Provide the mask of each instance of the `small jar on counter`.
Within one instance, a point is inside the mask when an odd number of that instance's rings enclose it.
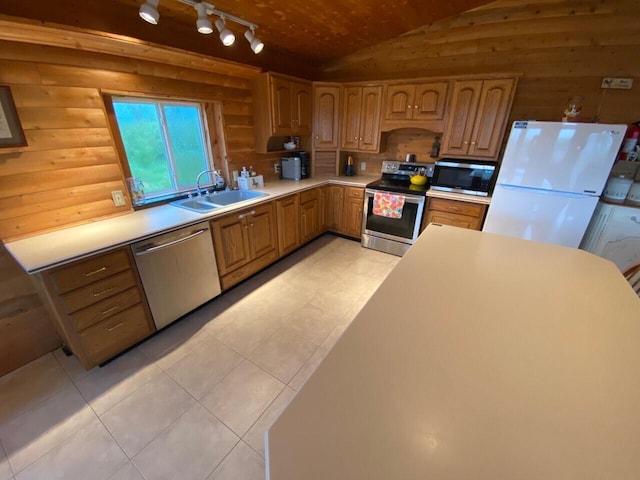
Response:
[[[633,183],[633,179],[629,178],[624,175],[618,175],[616,176],[611,176],[607,182],[603,194],[603,198],[606,202],[623,204],[630,189]]]

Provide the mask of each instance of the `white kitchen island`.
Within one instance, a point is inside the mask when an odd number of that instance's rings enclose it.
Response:
[[[604,479],[631,480],[640,478],[640,301],[614,264],[583,251],[450,227],[430,225],[369,301],[319,367],[266,434],[267,479],[274,480],[465,480],[599,480]]]

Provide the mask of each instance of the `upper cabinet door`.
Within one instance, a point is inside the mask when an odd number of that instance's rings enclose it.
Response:
[[[442,156],[466,156],[491,160],[496,160],[498,155],[501,143],[505,133],[506,123],[510,110],[516,83],[515,77],[498,79],[463,81],[456,81],[455,83],[447,121],[443,136],[443,143]]]
[[[380,128],[381,108],[382,86],[362,87],[362,109],[360,123],[359,150],[366,151],[378,151],[380,143]]]
[[[496,79],[484,81],[473,131],[471,137],[469,155],[490,158],[496,158],[498,154],[505,131],[507,118],[510,110],[511,101],[515,83],[515,79]]]
[[[456,81],[455,83],[446,126],[443,136],[444,141],[441,155],[464,156],[468,155],[470,142],[482,87],[482,80],[474,80],[470,81]]]
[[[311,134],[312,110],[312,90],[311,85],[307,84],[293,82],[291,90],[292,94],[293,116],[291,125],[295,134],[305,136]]]
[[[338,146],[339,104],[340,86],[318,86],[314,88],[314,147],[317,149],[336,149]]]
[[[415,86],[415,92],[412,111],[414,120],[439,120],[444,117],[444,113],[446,101],[446,97],[448,88],[448,82],[439,82],[435,83],[429,83],[419,84]]]
[[[415,85],[403,84],[405,85],[390,85],[387,87],[384,110],[384,120],[404,120],[411,119],[413,115]]]
[[[289,80],[274,76],[271,76],[271,102],[272,124],[272,135],[290,135],[292,131],[293,112],[292,103],[292,84]]]
[[[341,133],[341,148],[357,150],[359,145],[360,129],[360,117],[362,106],[362,87],[347,87],[344,92],[343,111],[343,117]]]

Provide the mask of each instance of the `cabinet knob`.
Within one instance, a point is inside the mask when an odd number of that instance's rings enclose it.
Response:
[[[473,141],[472,140],[471,145],[475,145],[476,143],[477,142]]]
[[[409,105],[408,108],[411,109],[412,107],[412,105]]]
[[[415,105],[414,108],[417,109],[418,109],[418,105]]]
[[[354,140],[358,140],[358,137],[356,136],[355,135]]]
[[[319,140],[320,137],[318,136],[314,137],[317,139],[315,140]]]
[[[465,140],[464,143],[466,146],[469,142]]]
[[[362,141],[364,139],[361,137],[360,136],[359,141]]]

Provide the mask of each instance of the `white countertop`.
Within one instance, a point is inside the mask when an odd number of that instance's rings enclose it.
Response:
[[[335,183],[363,187],[376,177],[363,176],[343,177],[325,176],[297,181],[280,181],[270,182],[258,191],[267,192],[270,196],[247,201],[205,213],[199,213],[169,205],[148,208],[111,218],[55,231],[11,242],[4,245],[27,273],[35,273],[59,265],[139,240],[169,230],[202,222],[223,214],[327,183]]]
[[[448,480],[637,479],[640,466],[640,301],[613,263],[583,251],[447,226],[430,225],[380,286],[325,359],[266,434],[267,466],[270,480],[368,480],[409,479]]]

